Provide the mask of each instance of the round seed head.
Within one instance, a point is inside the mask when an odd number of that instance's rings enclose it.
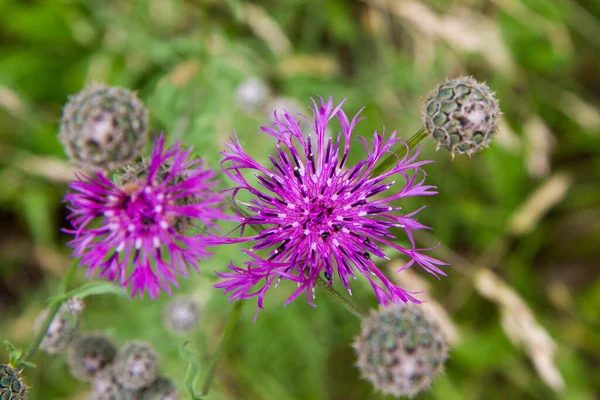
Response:
[[[149,164],[147,160],[143,160],[129,164],[124,167],[124,173],[117,179],[117,186],[125,192],[137,189],[140,182],[147,180],[149,169]],[[193,226],[192,218],[185,216],[178,216],[173,218],[171,226],[181,235],[185,234],[187,230]],[[196,196],[188,195],[178,199],[174,202],[180,206],[190,205],[201,201]],[[162,164],[156,178],[160,183],[169,175],[171,168],[169,164]],[[175,176],[168,185],[175,186],[183,182],[188,178],[187,174],[183,173]]]
[[[168,330],[173,333],[186,333],[192,331],[197,326],[201,316],[201,312],[199,304],[191,298],[187,297],[179,297],[171,300],[166,306],[163,315],[163,320]]]
[[[116,352],[116,348],[111,339],[103,334],[92,333],[84,335],[73,341],[68,351],[67,361],[71,374],[78,379],[82,381],[90,381],[100,371],[112,362]]]
[[[266,82],[257,77],[250,77],[243,81],[236,90],[236,103],[239,109],[246,112],[255,112],[260,110],[267,102],[270,96],[270,89]]]
[[[64,352],[79,333],[79,328],[80,322],[78,317],[70,313],[67,306],[63,304],[50,325],[40,345],[41,348],[50,354],[56,354]],[[36,332],[40,330],[48,314],[48,310],[44,309],[37,318],[34,325]]]
[[[354,347],[358,357],[357,365],[361,371],[361,375],[383,393],[398,396],[413,396],[428,387],[435,378],[440,374],[447,356],[448,350],[444,336],[438,325],[429,315],[425,314],[420,306],[408,303],[400,305],[395,304],[379,310],[363,321],[361,333],[355,340]]]
[[[176,388],[172,380],[165,377],[159,377],[149,386],[143,389],[142,389],[140,397],[145,400],[178,400],[179,398]]]
[[[115,358],[114,369],[116,379],[123,387],[136,390],[147,386],[157,378],[159,371],[159,365],[158,356],[155,350],[149,345],[143,342],[133,341],[123,346],[118,352]]]
[[[97,373],[92,383],[92,393],[89,398],[89,400],[140,400],[139,393],[136,391],[122,387],[115,378],[112,366],[108,366]]]
[[[23,382],[19,371],[15,371],[10,365],[0,364],[0,400],[23,400],[27,398],[26,396],[27,388]]]
[[[92,84],[77,94],[70,97],[68,103],[64,106],[59,137],[69,157],[82,168],[91,169],[113,170],[133,160],[139,156],[146,141],[148,120],[148,111],[140,100],[129,90],[118,87],[110,87],[100,84]]]
[[[487,85],[477,81],[471,77],[461,77],[452,80],[448,80],[434,89],[429,95],[423,106],[422,115],[423,124],[428,134],[438,142],[438,146],[455,153],[470,155],[488,146],[497,131],[501,113],[496,99]]]

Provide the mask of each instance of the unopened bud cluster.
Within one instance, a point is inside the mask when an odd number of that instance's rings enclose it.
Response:
[[[425,314],[421,306],[413,304],[399,305],[395,304],[379,310],[363,321],[361,334],[355,339],[354,347],[358,357],[357,365],[363,377],[370,382],[382,393],[397,396],[413,396],[428,387],[435,378],[441,373],[448,351],[445,338],[439,326],[429,315]]]

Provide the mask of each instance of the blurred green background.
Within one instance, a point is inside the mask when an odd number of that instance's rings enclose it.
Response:
[[[409,288],[429,287],[425,296],[443,318],[453,344],[445,373],[420,399],[593,399],[600,394],[600,2],[593,0],[281,0],[244,2],[236,0],[0,0],[0,277],[0,336],[25,347],[31,335],[32,323],[70,265],[62,200],[71,171],[56,135],[62,107],[68,97],[93,80],[136,90],[150,109],[153,129],[165,131],[170,142],[179,139],[217,168],[222,142],[236,129],[251,154],[264,161],[275,144],[257,134],[260,125],[268,123],[268,105],[239,104],[248,78],[257,77],[269,88],[269,98],[295,99],[305,111],[311,97],[333,95],[335,100],[347,99],[345,110],[351,115],[366,105],[357,133],[367,135],[384,125],[407,138],[419,129],[421,101],[443,78],[471,74],[495,90],[504,114],[500,132],[490,148],[469,158],[435,150],[435,143],[427,138],[422,145],[422,157],[436,162],[426,167],[429,183],[439,186],[440,195],[400,202],[405,212],[427,204],[418,219],[435,229],[416,238],[424,248],[442,242],[435,255],[453,264],[441,282],[418,270],[400,274],[398,283]],[[359,321],[317,290],[316,310],[301,299],[284,308],[280,306],[295,287],[283,284],[267,296],[266,307],[253,325],[254,301],[246,305],[231,348],[221,364],[209,399],[324,399],[351,400],[384,398],[359,378],[351,343],[360,328]],[[186,337],[170,335],[160,322],[167,295],[156,301],[99,296],[89,299],[83,318],[84,329],[110,333],[120,344],[135,338],[151,341],[162,354],[161,372],[177,381],[182,398],[186,364],[179,355],[180,345],[188,339],[204,361],[215,347],[232,304],[211,286],[217,280],[212,270],[224,270],[231,256],[239,263],[245,260],[232,247],[219,249],[214,258],[200,266],[204,273],[185,282],[180,290],[203,303],[204,313],[199,331]],[[32,400],[85,399],[90,388],[69,376],[63,358],[37,354],[38,368],[25,370]],[[364,310],[377,306],[370,288],[360,279],[354,283],[352,301]],[[393,275],[394,262],[380,267]],[[79,270],[74,285],[86,282]],[[6,352],[0,350],[0,361],[7,362]]]

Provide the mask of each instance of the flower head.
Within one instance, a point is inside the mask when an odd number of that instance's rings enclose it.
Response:
[[[420,179],[421,166],[431,161],[416,161],[418,150],[414,156],[399,159],[389,171],[376,176],[372,173],[377,163],[400,139],[393,133],[386,139],[376,131],[371,141],[359,138],[368,156],[353,166],[347,166],[352,135],[359,121],[358,114],[350,121],[341,108],[343,103],[334,107],[332,98],[318,106],[315,102],[311,134],[304,136],[300,129],[299,121],[285,111],[282,116],[276,113],[273,127],[263,127],[261,131],[277,139],[276,156],[270,156],[271,165],[267,168],[247,154],[237,138],[228,143],[222,163],[225,173],[238,185],[234,190],[234,197],[242,190],[248,191],[253,198],[248,205],[249,215],[242,218],[241,229],[252,225],[260,232],[254,236],[228,239],[229,243],[249,241],[253,243],[252,251],[269,251],[269,256],[265,259],[251,252],[246,252],[251,258],[243,268],[230,265],[231,272],[216,274],[226,280],[214,286],[231,294],[232,299],[258,298],[260,309],[265,292],[282,278],[298,282],[298,290],[287,300],[286,305],[304,291],[310,304],[317,277],[321,274],[331,283],[336,277],[351,294],[349,280],[359,274],[364,276],[371,284],[379,301],[383,304],[412,301],[419,302],[408,292],[394,285],[375,265],[373,258],[386,258],[384,247],[396,249],[410,258],[406,268],[415,262],[432,274],[445,274],[436,266],[445,264],[420,252],[415,246],[412,235],[413,230],[427,227],[415,221],[414,216],[419,210],[403,215],[393,201],[412,196],[435,195],[434,187],[424,185],[424,178]],[[410,247],[404,247],[394,242],[393,228],[405,230]],[[339,121],[341,130],[334,139],[325,134],[333,118]],[[255,174],[257,183],[246,180],[245,170]],[[402,178],[402,183],[388,180],[393,177]]]
[[[186,161],[192,150],[183,151],[178,144],[164,150],[165,140],[162,135],[157,140],[149,161],[131,165],[115,184],[104,173],[98,172],[90,176],[79,174],[78,179],[69,185],[71,191],[65,199],[71,212],[70,219],[74,229],[69,231],[76,237],[69,243],[74,249],[74,255],[81,258],[81,265],[87,267],[89,276],[99,275],[118,282],[124,287],[131,286],[133,297],[138,291],[141,297],[146,291],[154,298],[163,290],[169,292],[171,285],[177,286],[176,278],[178,274],[185,276],[190,268],[198,269],[198,262],[209,255],[206,249],[210,236],[205,230],[189,236],[185,235],[186,230],[197,221],[203,229],[215,227],[214,220],[222,217],[221,206],[221,196],[212,189],[217,183],[212,180],[215,174],[212,170],[204,168],[201,160]]]

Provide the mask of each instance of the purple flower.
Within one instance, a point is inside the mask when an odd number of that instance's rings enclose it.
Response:
[[[374,168],[393,145],[401,141],[393,134],[387,138],[375,132],[370,143],[364,138],[359,138],[368,156],[353,166],[347,165],[350,148],[350,139],[359,120],[358,114],[350,121],[341,108],[343,103],[335,107],[331,98],[326,102],[321,99],[321,106],[314,103],[314,119],[311,124],[314,137],[302,135],[299,122],[285,111],[282,116],[275,113],[274,127],[262,127],[261,131],[277,139],[277,155],[269,157],[271,165],[266,168],[247,154],[237,138],[228,143],[222,163],[225,172],[238,186],[232,190],[234,199],[241,189],[248,191],[253,199],[246,205],[250,215],[243,218],[240,227],[254,226],[259,233],[249,237],[224,239],[226,243],[253,242],[252,252],[245,251],[251,258],[243,269],[230,264],[231,272],[217,274],[223,281],[214,286],[230,294],[232,300],[258,297],[259,308],[268,289],[277,285],[282,278],[297,282],[298,286],[285,305],[304,292],[310,304],[316,283],[314,279],[322,273],[330,283],[336,276],[351,294],[349,281],[358,274],[363,275],[371,284],[380,303],[420,302],[408,292],[392,283],[375,265],[373,258],[387,258],[383,248],[396,249],[408,257],[409,261],[402,269],[407,268],[415,263],[434,275],[446,275],[437,266],[446,264],[422,253],[423,249],[415,249],[412,230],[428,228],[416,221],[415,216],[420,210],[402,215],[392,201],[412,196],[426,196],[436,194],[435,187],[424,185],[425,174],[420,167],[432,161],[416,161],[419,151],[412,156],[399,159],[389,171],[377,176],[372,175]],[[327,126],[334,117],[340,122],[341,132],[333,139],[326,135]],[[396,243],[392,228],[402,228],[406,234],[410,247],[404,247]],[[248,181],[246,171],[253,173],[258,181]],[[269,252],[265,258],[256,255],[253,251]],[[401,178],[402,182],[390,181],[393,177]]]
[[[151,298],[157,297],[161,290],[169,292],[172,285],[177,287],[176,275],[186,276],[189,269],[198,269],[198,262],[209,255],[205,248],[212,239],[207,229],[215,227],[214,221],[222,217],[222,197],[212,189],[217,183],[211,179],[216,175],[212,170],[204,168],[202,160],[186,161],[192,150],[181,150],[179,143],[165,150],[165,140],[162,134],[156,141],[149,161],[130,165],[115,184],[99,170],[90,176],[81,173],[77,173],[77,180],[69,184],[71,192],[66,195],[73,230],[66,230],[76,237],[68,244],[74,248],[74,256],[81,257],[81,264],[87,268],[89,278],[97,274],[126,287],[131,286],[133,297],[138,291],[141,298],[146,290]],[[200,232],[187,236],[183,235],[192,226],[200,228]]]

